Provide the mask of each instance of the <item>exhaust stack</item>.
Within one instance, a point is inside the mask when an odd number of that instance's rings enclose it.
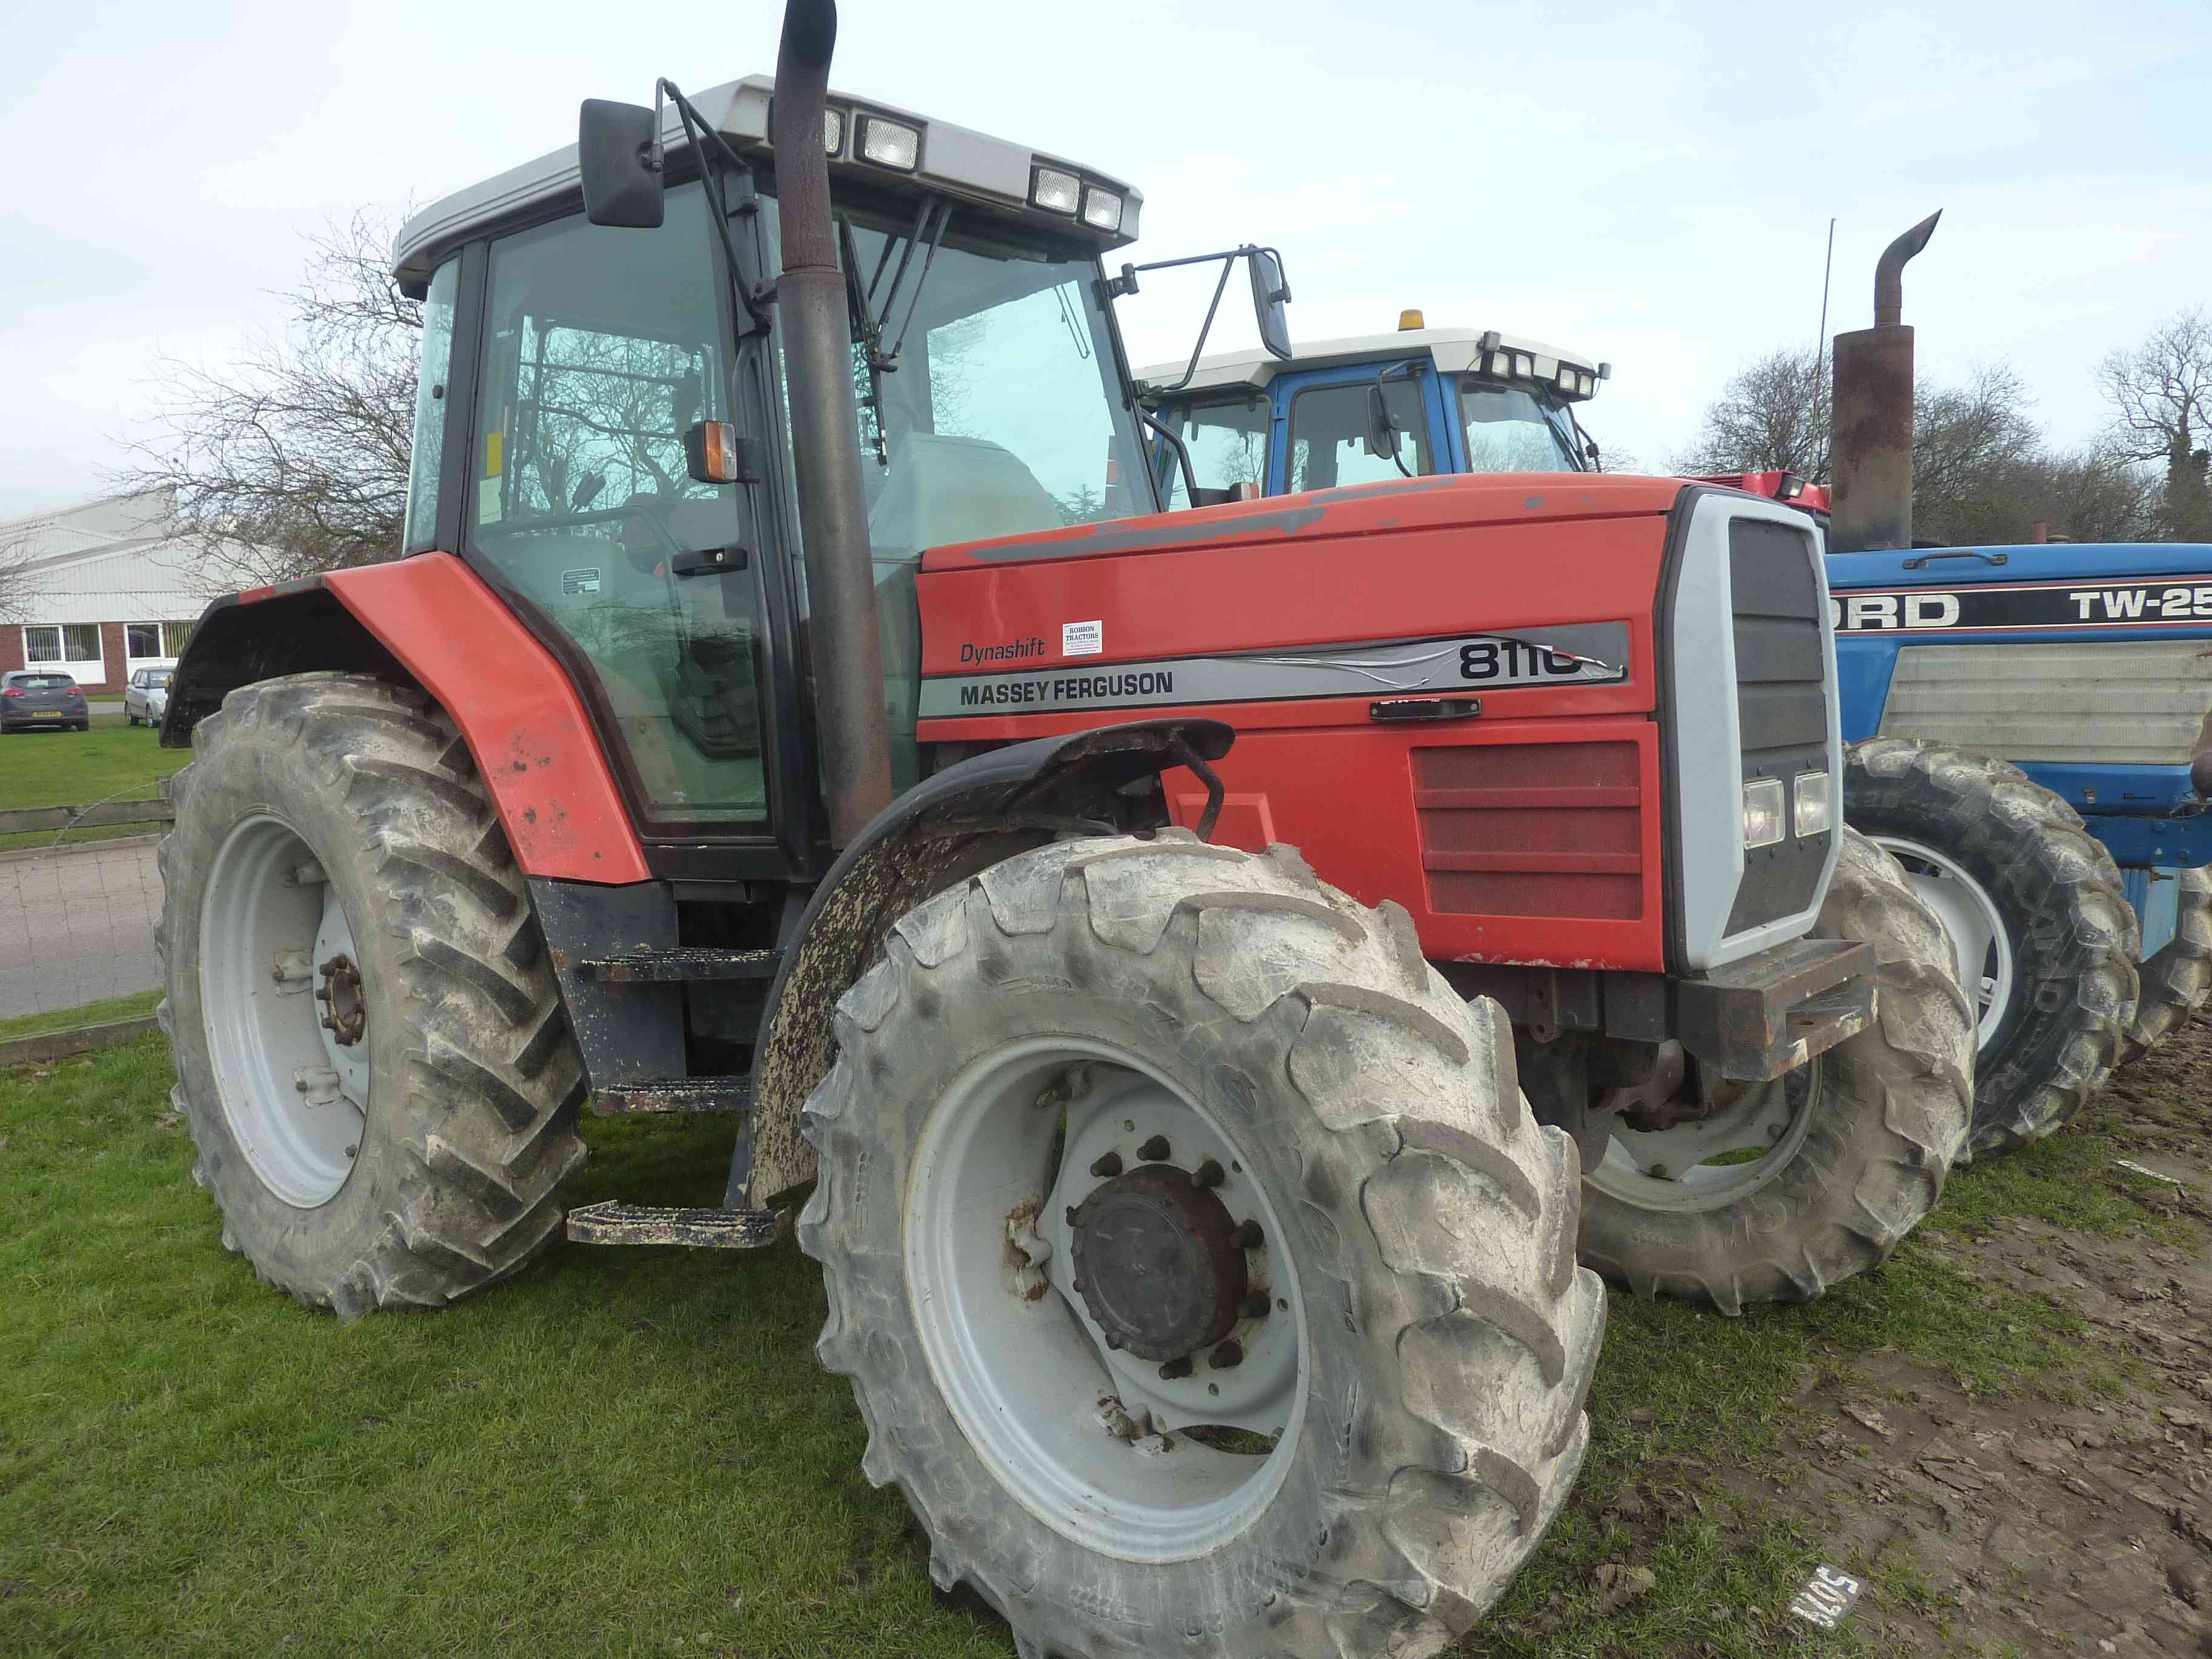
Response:
[[[834,0],[788,0],[783,22],[770,119],[778,197],[782,271],[778,280],[793,452],[811,613],[810,645],[831,843],[842,848],[891,800],[888,725],[870,541],[860,481],[860,464],[845,283],[837,264],[823,140],[828,77],[838,22]]]
[[[1875,288],[1875,326],[1838,335],[1833,339],[1831,445],[1833,504],[1826,545],[1840,553],[1912,546],[1913,330],[1901,323],[1903,266],[1926,246],[1941,216],[1940,210],[1892,241],[1877,263]]]

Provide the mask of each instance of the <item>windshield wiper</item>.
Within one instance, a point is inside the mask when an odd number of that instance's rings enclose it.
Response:
[[[914,225],[904,239],[898,263],[878,311],[874,303],[894,248],[902,239],[889,233],[865,291],[861,285],[858,250],[849,219],[839,217],[838,228],[849,309],[859,341],[864,349],[871,389],[866,403],[873,409],[876,427],[875,443],[879,465],[888,466],[882,398],[882,375],[897,369],[899,356],[953,209],[950,198],[927,194],[919,202]],[[923,248],[923,258],[910,290],[897,335],[886,349],[884,340],[918,246]]]
[[[676,104],[687,138],[699,160],[701,176],[711,195],[714,222],[727,261],[732,283],[753,326],[749,334],[768,331],[771,322],[763,305],[774,298],[773,283],[762,283],[757,289],[745,278],[729,228],[731,211],[725,185],[720,172],[706,165],[706,148],[710,144],[745,180],[751,180],[751,169],[715,129],[707,123],[674,82],[664,77],[657,80],[653,165],[657,171],[661,165],[663,125],[659,105],[663,95]]]

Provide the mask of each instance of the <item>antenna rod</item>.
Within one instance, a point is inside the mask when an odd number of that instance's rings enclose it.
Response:
[[[1816,337],[1815,365],[1816,370],[1825,356],[1827,348],[1826,319],[1828,307],[1832,264],[1833,237],[1837,220],[1832,216],[1828,229],[1826,258],[1824,266],[1823,289],[1819,332]]]

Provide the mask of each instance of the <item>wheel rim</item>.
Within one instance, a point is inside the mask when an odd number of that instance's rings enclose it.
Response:
[[[1010,1043],[968,1066],[933,1107],[917,1143],[905,1198],[903,1244],[911,1309],[935,1382],[963,1432],[1003,1486],[1042,1521],[1088,1547],[1128,1560],[1166,1561],[1206,1554],[1249,1522],[1280,1490],[1299,1436],[1310,1364],[1304,1303],[1275,1209],[1211,1111],[1132,1055],[1106,1044],[1057,1036]],[[1114,1347],[1075,1283],[1076,1211],[1117,1178],[1109,1155],[1128,1170],[1164,1163],[1196,1170],[1212,1159],[1223,1178],[1211,1191],[1239,1222],[1256,1222],[1260,1234],[1244,1254],[1249,1297],[1229,1335],[1190,1354],[1188,1371]],[[1103,1245],[1086,1231],[1087,1271],[1099,1273]],[[1168,1159],[1137,1156],[1156,1135],[1168,1140]]]
[[[359,1001],[358,953],[336,890],[305,841],[279,819],[264,814],[235,825],[216,854],[202,899],[200,990],[217,1094],[232,1136],[265,1187],[286,1204],[306,1210],[326,1203],[344,1186],[359,1152],[370,1091],[365,1006]]]
[[[1723,1079],[1711,1084],[1720,1101],[1711,1114],[1648,1133],[1632,1128],[1614,1112],[1595,1105],[1586,1115],[1582,1145],[1603,1136],[1603,1153],[1584,1173],[1591,1185],[1616,1200],[1648,1210],[1680,1213],[1711,1210],[1737,1202],[1778,1178],[1802,1149],[1827,1084],[1824,1057],[1817,1056],[1779,1079],[1747,1085]]]
[[[1917,892],[1936,913],[1951,945],[1960,983],[1976,1001],[1978,1048],[1986,1048],[2002,1024],[2012,996],[2014,970],[2011,945],[1998,908],[1984,887],[1954,860],[1936,848],[1904,837],[1878,836],[1875,840],[1899,860]]]

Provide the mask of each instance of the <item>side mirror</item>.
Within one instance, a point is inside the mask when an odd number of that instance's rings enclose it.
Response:
[[[1401,453],[1401,430],[1388,410],[1382,386],[1379,380],[1369,386],[1369,440],[1370,453],[1396,460]]]
[[[663,225],[665,212],[665,185],[658,143],[658,121],[653,109],[592,98],[581,102],[579,129],[579,162],[586,217],[592,225],[653,229]]]
[[[1268,352],[1277,359],[1288,360],[1294,356],[1285,310],[1291,295],[1278,255],[1273,249],[1255,248],[1249,255],[1249,268],[1255,315],[1261,342]]]

